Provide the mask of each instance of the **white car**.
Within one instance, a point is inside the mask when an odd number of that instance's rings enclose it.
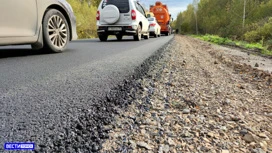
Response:
[[[0,8],[0,46],[11,45],[20,45],[24,44],[29,45],[34,49],[43,49],[44,51],[59,52],[63,52],[70,41],[77,39],[76,26],[76,18],[70,5],[66,0],[7,0],[1,1]]]
[[[135,41],[140,41],[142,37],[142,36],[146,39],[150,38],[149,37],[149,21],[147,20],[145,11],[143,7],[135,0],[102,0],[99,5],[98,8],[96,19],[97,19],[97,33],[100,40],[101,41],[107,41],[108,36],[111,35],[115,35],[119,41],[123,39],[121,38],[125,35],[133,36]]]
[[[149,33],[150,31],[150,36],[159,37],[161,36],[161,27],[158,23],[155,17],[149,17],[148,20],[150,24],[150,28]]]

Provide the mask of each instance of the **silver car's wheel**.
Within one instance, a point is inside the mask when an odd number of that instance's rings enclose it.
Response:
[[[51,50],[49,51],[58,52],[62,52],[66,47],[69,41],[69,26],[65,18],[62,13],[57,10],[53,9],[52,9],[48,11],[47,10],[43,23],[43,32],[44,36],[45,48]]]
[[[53,45],[57,48],[63,48],[66,44],[68,40],[67,31],[68,31],[67,26],[63,20],[60,16],[54,15],[49,19],[47,28],[50,40]]]

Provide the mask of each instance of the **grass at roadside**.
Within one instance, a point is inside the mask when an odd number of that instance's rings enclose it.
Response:
[[[260,54],[272,56],[272,51],[267,50],[266,47],[262,46],[262,44],[260,43],[250,43],[243,41],[232,41],[231,39],[225,38],[220,37],[216,35],[192,35],[193,37],[206,41],[217,44],[221,45],[225,45],[232,46],[241,47],[247,49],[251,49],[259,51]]]

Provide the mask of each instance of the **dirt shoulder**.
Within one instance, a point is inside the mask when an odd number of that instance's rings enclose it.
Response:
[[[213,45],[213,48],[224,51],[225,54],[233,55],[232,56],[237,58],[240,63],[244,63],[253,67],[257,68],[261,70],[266,71],[272,74],[272,58],[271,56],[259,55],[255,52],[248,50],[240,48],[230,47],[226,47],[217,45]]]
[[[240,64],[243,57],[230,54],[217,46],[186,36],[175,36],[174,41],[167,47],[168,49],[164,56],[148,73],[145,78],[138,80],[138,87],[130,91],[131,97],[129,100],[133,103],[125,110],[120,110],[115,123],[104,128],[109,131],[109,139],[104,143],[102,152],[157,152],[161,153],[168,152],[220,152],[224,153],[233,152],[254,152],[259,153],[272,152],[272,77],[271,73],[262,71],[245,64]]]

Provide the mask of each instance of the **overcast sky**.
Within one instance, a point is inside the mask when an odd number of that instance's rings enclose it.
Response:
[[[185,11],[187,7],[187,5],[192,3],[193,0],[158,0],[161,1],[163,3],[167,4],[169,10],[173,18],[176,19],[177,16],[179,12]],[[159,1],[157,0],[138,0],[142,3],[140,4],[144,4],[149,10],[149,6],[151,5],[154,5],[156,1]]]

